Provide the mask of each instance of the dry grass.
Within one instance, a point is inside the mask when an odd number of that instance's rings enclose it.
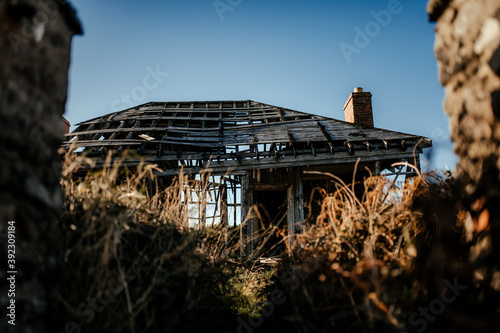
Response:
[[[282,292],[287,302],[275,305],[257,331],[326,332],[393,332],[416,331],[407,320],[420,306],[427,306],[443,289],[443,280],[458,277],[469,287],[463,298],[471,302],[459,301],[448,305],[445,313],[435,321],[430,331],[443,331],[460,328],[459,319],[475,305],[486,314],[485,306],[491,305],[492,288],[473,282],[474,270],[467,265],[471,249],[480,238],[467,235],[465,214],[458,205],[455,183],[449,174],[440,175],[435,173],[416,177],[400,186],[384,177],[370,177],[363,181],[364,195],[356,195],[354,187],[331,175],[330,191],[315,189],[321,196],[316,224],[309,224],[295,240],[276,268],[259,265],[258,258],[266,253],[265,240],[285,232],[274,227],[261,232],[253,256],[257,261],[239,261],[239,228],[229,229],[219,227],[196,230],[187,228],[188,215],[183,201],[181,184],[188,181],[182,173],[172,185],[152,196],[147,193],[148,186],[155,186],[153,174],[156,166],[142,165],[133,170],[122,167],[120,160],[97,172],[81,172],[81,167],[92,163],[83,157],[68,155],[65,160],[62,184],[66,194],[65,209],[60,222],[65,235],[61,256],[65,264],[61,272],[65,282],[61,289],[58,307],[65,322],[76,322],[84,332],[151,332],[207,330],[217,332],[235,331],[238,326],[237,318],[253,318],[255,323],[266,308],[263,303],[277,290]],[[257,219],[262,212],[254,210],[251,216]],[[494,268],[489,275],[495,276]]]
[[[417,177],[399,187],[392,181],[384,177],[371,177],[364,180],[363,186],[365,190],[362,197],[358,198],[352,188],[333,175],[331,175],[336,190],[332,193],[328,193],[323,189],[315,189],[322,193],[321,211],[315,224],[307,228],[306,232],[298,238],[299,244],[297,250],[314,251],[321,253],[326,251],[336,257],[339,262],[347,262],[365,260],[397,261],[403,264],[407,262],[408,258],[415,255],[415,250],[411,245],[411,239],[418,231],[418,213],[411,211],[412,195],[419,187],[424,186],[425,182],[422,177]]]
[[[400,186],[383,177],[370,177],[363,181],[364,194],[356,197],[353,184],[347,185],[332,174],[333,190],[314,189],[322,194],[320,213],[315,224],[308,226],[302,235],[298,236],[289,256],[284,258],[275,281],[275,288],[284,291],[287,301],[276,309],[274,316],[264,323],[266,330],[281,329],[297,332],[415,332],[425,330],[429,332],[468,332],[474,330],[487,332],[498,331],[499,287],[495,291],[487,277],[495,274],[495,265],[490,265],[486,270],[483,263],[483,284],[474,284],[475,268],[470,263],[471,250],[478,246],[476,240],[484,237],[467,237],[465,213],[459,206],[458,186],[449,173],[440,174],[435,172],[413,178]],[[442,298],[443,290],[450,292],[447,282],[456,281],[465,288],[457,298],[436,315],[430,313],[430,321],[419,313]]]
[[[288,305],[279,308],[281,318],[289,318],[288,327],[297,331],[318,331],[359,332],[398,331],[406,326],[399,318],[407,314],[414,292],[410,276],[417,251],[414,242],[415,237],[421,232],[420,214],[410,209],[413,199],[412,194],[427,186],[423,177],[417,177],[397,187],[394,182],[384,177],[371,177],[364,180],[365,192],[361,198],[356,195],[353,187],[344,183],[336,176],[330,175],[334,190],[330,194],[323,189],[314,189],[322,194],[320,213],[315,224],[307,226],[303,233],[296,238],[290,260],[284,259],[276,283],[286,292]],[[270,321],[269,327],[277,324]]]
[[[66,196],[64,211],[60,222],[66,236],[61,252],[65,265],[61,271],[65,282],[58,297],[62,307],[61,317],[80,326],[83,331],[102,332],[164,332],[166,327],[170,331],[197,331],[201,325],[208,330],[223,330],[234,326],[232,320],[246,306],[253,306],[253,298],[247,296],[243,286],[233,282],[236,276],[242,274],[241,269],[227,259],[234,256],[234,242],[239,230],[206,229],[202,231],[186,229],[187,213],[182,204],[181,188],[182,178],[171,186],[153,196],[147,195],[148,179],[153,179],[152,174],[156,166],[140,165],[134,171],[123,167],[120,160],[113,163],[108,156],[108,167],[96,172],[84,172],[83,178],[75,177],[83,166],[91,164],[86,158],[67,155],[65,161],[62,183]]]

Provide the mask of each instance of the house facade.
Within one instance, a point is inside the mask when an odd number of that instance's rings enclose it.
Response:
[[[189,224],[201,226],[219,223],[228,226],[243,224],[241,237],[244,251],[252,252],[260,230],[272,224],[284,228],[290,237],[301,230],[304,223],[311,222],[313,214],[306,205],[314,188],[330,180],[328,173],[336,175],[348,183],[352,182],[355,169],[357,180],[369,174],[379,174],[384,170],[410,174],[415,171],[391,166],[396,162],[407,162],[419,167],[419,157],[423,149],[432,146],[431,140],[424,137],[376,128],[373,125],[371,94],[357,87],[344,105],[345,121],[338,120],[270,105],[250,100],[237,101],[152,102],[79,123],[74,131],[68,134],[67,146],[73,143],[73,147],[96,162],[96,166],[101,168],[109,151],[119,157],[125,150],[137,152],[136,157],[126,158],[125,164],[132,167],[142,161],[157,164],[161,170],[156,175],[168,185],[181,171],[189,176],[192,182],[186,185],[186,205],[190,210]],[[262,213],[257,220],[254,213],[258,206]]]

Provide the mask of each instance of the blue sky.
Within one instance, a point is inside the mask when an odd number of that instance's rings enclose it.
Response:
[[[425,169],[454,169],[456,161],[449,138],[448,119],[442,110],[443,90],[438,81],[436,63],[433,52],[434,25],[427,21],[425,0],[301,0],[276,1],[268,0],[173,0],[118,1],[72,0],[85,33],[73,39],[72,59],[66,117],[73,124],[91,118],[151,101],[214,100],[250,99],[269,104],[343,120],[343,105],[354,87],[360,86],[373,94],[374,123],[377,127],[426,136],[432,139],[434,146],[430,162],[423,165]]]

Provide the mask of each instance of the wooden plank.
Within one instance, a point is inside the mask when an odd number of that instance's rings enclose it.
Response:
[[[241,163],[230,161],[226,161],[220,164],[212,163],[207,167],[191,168],[183,170],[187,173],[201,173],[222,174],[240,174],[245,171],[250,170],[272,168],[289,168],[299,166],[339,165],[344,164],[354,164],[360,156],[352,156],[348,154],[345,158],[340,158],[336,153],[334,158],[329,152],[325,154],[318,154],[314,157],[309,155],[296,160],[281,158],[277,160],[273,158],[256,160],[245,160]],[[365,156],[361,157],[361,163],[367,163],[388,160],[396,160],[413,159],[413,154],[409,153],[402,153],[398,154],[388,154],[381,156]],[[180,171],[176,170],[167,170],[157,173],[158,176],[169,176],[177,174]]]
[[[207,196],[206,185],[207,177],[205,174],[201,174],[201,183],[199,189],[198,187],[198,198],[200,198],[200,194],[199,192],[201,192],[201,196],[200,209],[199,215],[200,219],[200,227],[205,229],[206,225],[206,218],[207,200]]]
[[[294,243],[294,218],[295,206],[294,193],[295,189],[294,185],[292,185],[288,187],[287,192],[287,237],[288,235],[287,242],[290,246]],[[291,248],[292,247],[287,245],[287,249]]]
[[[251,143],[278,142],[283,143],[289,141],[286,132],[293,134],[297,142],[322,141],[327,141],[323,132],[311,123],[288,123],[244,125],[235,127],[234,126],[224,127],[224,141],[230,144],[240,143],[242,144]],[[167,143],[184,144],[180,140],[197,142],[197,140],[206,142],[206,138],[221,136],[219,128],[184,128],[174,127],[170,128],[166,127],[135,127],[137,128],[99,129],[70,133],[68,137],[102,134],[129,132],[162,132],[166,131],[182,135],[186,135],[182,138],[177,138]],[[404,135],[399,133],[389,132],[384,132],[385,136],[380,137],[380,130],[374,130],[364,129],[361,133],[351,128],[334,127],[325,125],[324,129],[330,133],[335,133],[335,137],[331,139],[339,140],[343,139],[352,142],[378,140],[382,139],[389,140],[396,140],[398,139],[407,141],[420,139],[420,137]],[[428,148],[431,144],[430,140],[425,140],[421,145]],[[246,135],[249,139],[245,140]]]
[[[358,126],[329,118],[277,107],[252,101],[221,101],[219,102],[190,102],[148,103],[138,107],[92,119],[78,124],[79,128],[67,137],[89,134],[93,135],[97,134],[116,133],[118,129],[101,130],[89,127],[84,130],[84,126],[101,125],[108,123],[137,119],[147,121],[163,120],[182,121],[190,120],[192,124],[200,125],[198,129],[190,128],[190,133],[195,133],[199,136],[205,136],[205,131],[211,130],[210,126],[204,126],[209,128],[203,129],[203,122],[219,121],[226,122],[225,129],[244,130],[249,131],[258,130],[260,125],[267,129],[261,135],[272,135],[268,131],[274,132],[282,130],[281,125],[289,126],[288,131],[294,134],[298,141],[319,140],[319,133],[311,128],[311,123],[319,121],[325,126],[326,131],[330,134],[332,139],[364,139],[371,140],[383,138],[387,140],[404,139],[410,138],[415,140],[418,136],[375,128],[371,129]],[[141,130],[162,131],[166,128],[153,126],[154,129],[145,128]],[[280,136],[267,140],[272,141],[281,140]],[[423,144],[430,147],[430,140]],[[268,123],[255,124],[254,122],[266,122]],[[124,127],[124,131],[130,130]],[[215,127],[216,132],[219,127]]]
[[[255,240],[256,224],[255,218],[249,218],[247,215],[253,205],[253,190],[249,186],[249,176],[247,171],[243,177],[242,175],[241,192],[241,220],[244,225],[240,230],[241,246],[241,253],[242,257],[249,257],[249,259],[252,259],[255,243],[254,245]]]
[[[289,121],[272,123],[268,124],[249,124],[241,125],[225,126],[225,129],[238,131],[256,128],[265,127],[273,127],[296,123],[300,121],[294,120]],[[146,127],[142,127],[138,130],[147,131],[163,131],[169,129],[169,127],[153,127],[150,126]],[[72,133],[70,134],[78,135],[100,133],[104,133],[107,131],[96,129],[95,132],[89,131],[81,131],[77,133]],[[187,117],[163,117],[163,119],[169,120],[177,120],[182,121],[193,120],[193,118]],[[208,128],[204,129],[200,128],[191,128],[189,129],[195,132],[199,132],[209,130],[215,131],[219,129],[214,127],[215,128]],[[138,120],[147,121],[158,120],[158,117],[151,117],[147,118],[141,117],[137,117],[134,119]],[[234,118],[223,118],[221,122],[235,122]],[[117,131],[119,130],[115,128],[107,130],[109,132]],[[186,129],[183,127],[173,127],[172,129],[176,128],[180,130]],[[199,118],[201,124],[201,121],[206,120],[203,116]],[[124,128],[122,131],[133,130],[130,128]],[[251,120],[249,118],[244,121]]]
[[[226,230],[228,227],[228,205],[227,190],[227,186],[224,182],[223,184],[221,184],[219,188],[221,200],[220,206],[221,214],[221,223]],[[226,232],[225,239],[226,244],[227,242],[227,234]]]
[[[233,166],[234,161],[237,157],[235,153],[227,154],[217,154],[217,156],[212,153],[188,152],[182,152],[163,150],[162,155],[158,158],[156,149],[143,151],[142,160],[151,163],[158,163],[171,161],[175,161],[179,159],[199,160],[204,161],[205,165],[210,161],[210,165],[215,165],[217,161],[221,165]],[[282,164],[289,160],[291,164],[296,163],[301,163],[309,159],[314,159],[310,149],[287,149],[279,151]],[[375,144],[371,152],[364,149],[354,151],[354,157],[377,156],[382,160],[387,156],[400,156],[400,149],[396,146],[388,150],[383,149],[381,144]],[[239,152],[240,161],[236,164],[242,164],[252,163],[248,160],[255,160],[255,166],[263,165],[265,168],[269,158],[275,155],[272,151],[260,151],[258,157],[253,152]],[[348,153],[345,147],[336,148],[336,157],[328,156],[333,161],[340,160],[344,160]],[[139,143],[128,142],[123,142],[113,143],[114,146],[120,145],[137,146]],[[327,148],[316,148],[315,152],[320,155],[330,152]],[[93,142],[91,140],[89,145],[81,144],[77,144],[76,147],[92,147]],[[128,159],[130,164],[134,163],[138,164],[140,160],[136,159]],[[104,142],[99,145],[108,146],[108,143]],[[419,146],[417,153],[422,152]],[[406,152],[411,153],[413,148]],[[259,163],[259,158],[262,159]]]
[[[295,202],[294,221],[295,225],[294,226],[294,233],[302,233],[304,225],[304,195],[303,190],[302,171],[301,167],[294,168],[295,178],[295,189],[294,198]]]

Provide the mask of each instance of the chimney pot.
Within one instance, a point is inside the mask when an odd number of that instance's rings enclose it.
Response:
[[[358,125],[361,125],[367,127],[373,127],[373,117],[371,97],[373,95],[369,92],[363,92],[363,89],[360,87],[356,87],[349,97],[343,108],[345,116],[345,121]]]

